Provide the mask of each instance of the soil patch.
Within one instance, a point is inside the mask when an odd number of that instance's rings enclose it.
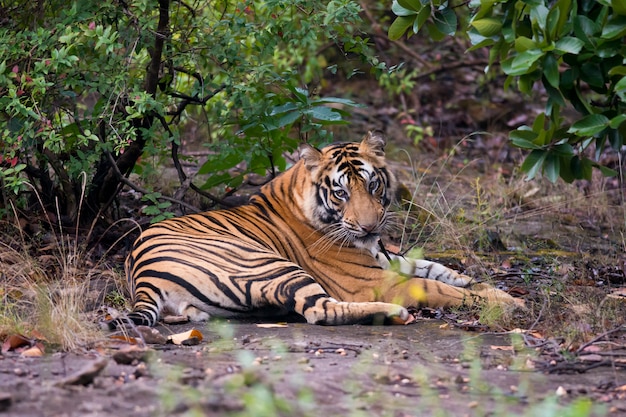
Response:
[[[626,401],[616,388],[626,386],[626,372],[610,367],[600,367],[578,375],[538,372],[536,368],[537,350],[525,347],[517,334],[479,334],[454,329],[442,320],[422,320],[407,326],[358,326],[324,327],[291,322],[277,328],[260,327],[254,322],[213,322],[195,327],[203,333],[205,339],[196,346],[151,345],[142,359],[129,364],[116,363],[111,357],[118,345],[86,352],[58,353],[42,358],[25,358],[11,351],[0,358],[0,405],[4,416],[123,416],[226,415],[373,415],[407,416],[418,415],[529,415],[540,407],[568,407],[577,397],[584,396],[609,405],[597,408],[597,415],[608,409],[626,413]],[[65,383],[72,374],[84,372],[104,357],[107,365],[87,385]],[[160,328],[164,334],[183,331],[193,327],[189,324]]]

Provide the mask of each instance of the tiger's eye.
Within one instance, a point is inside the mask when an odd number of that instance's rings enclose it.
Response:
[[[339,199],[343,199],[341,200],[347,199],[348,195],[348,194],[345,190],[341,189],[337,189],[333,191],[334,196]]]
[[[373,193],[378,190],[380,183],[378,180],[374,180],[369,183],[368,188],[370,193]]]

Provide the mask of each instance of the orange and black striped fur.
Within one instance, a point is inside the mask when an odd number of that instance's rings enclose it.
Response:
[[[408,318],[407,306],[457,306],[474,303],[477,299],[513,304],[519,301],[499,290],[485,286],[475,290],[465,289],[471,279],[436,263],[393,256],[394,272],[389,267],[389,261],[379,252],[378,241],[385,228],[388,208],[394,194],[394,177],[385,164],[382,137],[371,132],[359,143],[335,144],[319,150],[306,145],[301,152],[301,160],[290,169],[267,184],[245,205],[232,209],[189,215],[160,222],[146,229],[136,241],[126,263],[126,272],[134,297],[134,308],[127,318],[136,324],[153,326],[164,311],[187,316],[192,320],[205,320],[212,316],[231,317],[245,315],[298,313],[309,323],[335,325],[403,320]]]

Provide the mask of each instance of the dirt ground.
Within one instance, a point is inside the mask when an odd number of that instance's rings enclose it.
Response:
[[[570,405],[579,397],[593,399],[594,415],[626,415],[626,399],[623,394],[626,378],[625,370],[606,366],[575,375],[545,372],[537,369],[537,351],[524,346],[518,335],[474,333],[451,328],[442,320],[425,319],[406,326],[357,326],[325,327],[293,322],[267,328],[252,322],[214,322],[194,326],[203,334],[203,340],[195,345],[153,344],[130,353],[126,344],[112,342],[90,351],[54,354],[40,358],[26,358],[12,351],[0,357],[0,414],[8,416],[189,416],[196,415],[305,416],[338,415],[430,416],[534,415]],[[159,328],[163,334],[188,330],[191,324]]]

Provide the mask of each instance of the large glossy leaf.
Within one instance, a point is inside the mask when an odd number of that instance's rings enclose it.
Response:
[[[560,76],[559,72],[558,63],[556,59],[553,54],[549,53],[545,55],[543,62],[543,73],[546,79],[551,86],[558,89],[559,87]]]
[[[612,40],[620,38],[626,35],[626,16],[614,16],[604,25],[601,36],[603,39]],[[626,2],[626,0],[622,1]]]
[[[611,4],[615,13],[622,16],[626,16],[626,2],[623,0],[611,0]]]
[[[526,172],[529,180],[534,178],[541,169],[546,158],[548,154],[546,150],[533,150],[525,159],[522,165],[522,171]]]
[[[538,134],[527,127],[524,126],[510,132],[509,137],[511,141],[515,146],[526,149],[541,149],[541,147],[534,142],[538,136]]]
[[[533,40],[527,37],[523,36],[520,36],[515,39],[515,50],[520,53],[531,49],[538,49],[537,47],[537,43]]]
[[[341,114],[328,107],[322,106],[318,106],[310,109],[305,112],[318,121],[327,122],[331,122],[335,123],[339,122],[343,122]]]
[[[611,128],[616,129],[625,121],[626,121],[626,114],[622,114],[615,117],[614,117],[610,120],[610,124],[609,124]]]
[[[228,153],[230,154],[221,155],[218,159],[218,157],[208,159],[200,168],[197,173],[201,175],[206,174],[212,172],[217,172],[226,170],[232,168],[241,162],[242,162],[241,156],[235,153]]]
[[[500,31],[502,27],[502,22],[500,19],[492,18],[484,18],[482,19],[474,20],[470,23],[472,27],[474,27],[479,34],[486,37],[496,36]]]
[[[431,15],[431,5],[427,4],[420,10],[413,24],[413,32],[417,34],[419,31],[424,25],[427,22]]]
[[[400,39],[413,24],[415,19],[415,15],[410,16],[398,16],[390,26],[388,32],[388,37],[392,40],[396,40]]]
[[[418,11],[422,8],[422,4],[420,0],[395,0],[393,3],[396,3],[404,9],[406,10],[413,11]],[[392,11],[396,12],[393,9],[393,4],[392,5]]]
[[[537,61],[545,53],[538,49],[531,49],[518,54],[510,60],[506,60],[502,62],[502,70],[508,75],[518,76],[520,75],[527,74],[535,69],[535,65]]]
[[[552,154],[548,154],[544,162],[543,171],[546,177],[553,183],[555,183],[559,177],[560,169],[560,159],[557,155],[550,153]]]
[[[558,52],[565,53],[578,54],[583,47],[585,43],[581,40],[574,37],[567,36],[558,40],[555,44],[555,48]]]
[[[401,2],[404,3],[409,7],[404,7],[401,3],[396,0],[394,0],[392,4],[392,12],[397,16],[403,16],[403,17],[416,15],[418,9],[413,9],[409,4],[404,2],[405,1]]]
[[[444,9],[436,11],[434,15],[434,21],[435,25],[440,32],[450,36],[454,35],[456,31],[457,23],[457,17],[455,13],[452,9],[448,8],[444,8]]]
[[[581,73],[580,78],[592,87],[595,87],[602,90],[605,90],[605,83],[604,74],[601,66],[595,63],[591,62],[587,62],[580,66]]]
[[[568,131],[568,133],[572,133],[578,136],[592,136],[600,132],[610,125],[609,119],[605,116],[601,114],[591,114],[586,116],[582,119],[576,122],[572,125]]]

